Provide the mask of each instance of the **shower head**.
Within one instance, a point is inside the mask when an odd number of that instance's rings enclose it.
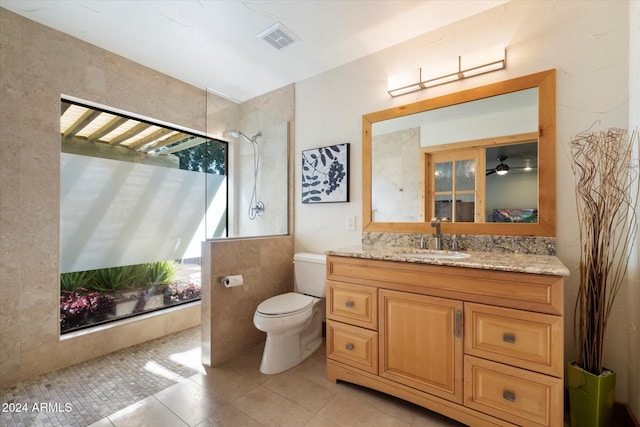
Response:
[[[253,144],[258,142],[256,141],[258,137],[262,136],[262,132],[260,131],[254,135],[250,138],[239,130],[230,130],[226,133],[231,137],[236,138],[241,137],[247,141]]]

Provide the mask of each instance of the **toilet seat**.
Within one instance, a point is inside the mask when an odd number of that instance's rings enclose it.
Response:
[[[291,292],[275,296],[268,299],[259,304],[257,308],[257,314],[267,317],[281,317],[288,316],[302,312],[309,309],[313,306],[315,299],[312,297],[307,295]]]

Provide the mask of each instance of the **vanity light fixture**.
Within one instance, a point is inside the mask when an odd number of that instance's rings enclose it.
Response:
[[[421,68],[417,68],[410,71],[388,77],[387,88],[388,93],[393,97],[417,91],[423,89],[421,82]]]
[[[471,77],[506,68],[506,49],[501,48],[488,50],[477,54],[458,56],[457,60],[449,64],[444,64],[434,67],[422,67],[414,71],[388,77],[387,92],[393,97]]]

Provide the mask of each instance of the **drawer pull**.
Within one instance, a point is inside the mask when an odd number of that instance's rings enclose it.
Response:
[[[516,398],[516,394],[513,392],[507,391],[503,391],[503,398],[506,400],[513,402],[515,402]]]
[[[348,308],[352,308],[354,304],[352,301],[346,301],[345,303],[345,307]]]
[[[345,346],[345,349],[349,351],[353,350],[353,344],[349,343],[348,342]]]
[[[507,343],[514,344],[515,344],[516,341],[516,337],[514,336],[516,335],[504,333],[506,334],[503,334],[503,341]]]
[[[455,311],[454,320],[454,337],[459,339],[462,335],[462,331],[463,315],[462,311],[458,310]]]

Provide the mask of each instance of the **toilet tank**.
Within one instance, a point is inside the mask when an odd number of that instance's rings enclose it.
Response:
[[[296,291],[305,294],[317,297],[324,298],[326,294],[325,288],[326,272],[326,257],[324,254],[302,253],[296,253],[294,256],[294,271]]]

